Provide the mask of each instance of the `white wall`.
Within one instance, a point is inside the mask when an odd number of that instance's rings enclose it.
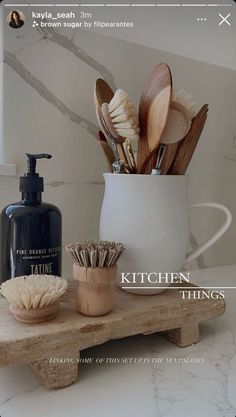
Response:
[[[194,59],[233,69],[236,69],[236,53],[235,49],[236,29],[236,4],[232,1],[224,0],[219,2],[214,1],[200,2],[201,3],[212,3],[227,4],[231,3],[233,7],[222,7],[218,8],[212,7],[132,7],[117,7],[119,8],[110,7],[99,9],[94,7],[94,16],[97,20],[108,21],[120,21],[125,20],[134,22],[135,26],[133,30],[102,29],[96,31],[118,38],[138,43],[138,44],[169,52]],[[232,22],[230,27],[226,24],[219,26],[221,20],[219,13],[226,17],[230,12],[229,22]],[[198,17],[208,18],[206,22],[197,22]],[[195,1],[185,1],[181,3],[199,3]],[[124,3],[123,0],[113,2],[116,3]],[[164,1],[158,3],[171,3],[171,1]],[[151,1],[145,3],[156,3]],[[136,0],[135,3],[140,2]]]

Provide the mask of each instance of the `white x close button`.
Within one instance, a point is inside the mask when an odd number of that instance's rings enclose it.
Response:
[[[226,24],[229,26],[231,26],[231,24],[228,19],[230,19],[228,18],[232,15],[230,13],[226,16],[225,17],[221,14],[219,12],[219,18],[220,16],[221,20],[219,24],[219,26],[220,26],[225,23]]]

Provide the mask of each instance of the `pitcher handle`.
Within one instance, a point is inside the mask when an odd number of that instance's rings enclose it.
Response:
[[[185,263],[193,262],[192,261],[194,260],[214,244],[219,240],[228,229],[230,226],[232,222],[232,215],[229,209],[223,205],[222,205],[218,203],[201,203],[199,204],[191,205],[190,208],[205,207],[210,207],[218,209],[224,212],[226,216],[226,219],[223,225],[211,238],[188,254]]]

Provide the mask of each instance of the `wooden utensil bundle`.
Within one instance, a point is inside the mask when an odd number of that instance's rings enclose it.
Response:
[[[111,133],[115,136],[115,132],[99,109],[107,102],[107,107],[114,97],[114,93],[104,80],[98,79],[95,85],[95,103],[98,120],[101,130],[98,140],[104,152],[110,172],[115,172],[135,174],[153,174],[184,175],[190,163],[206,122],[208,113],[208,104],[204,105],[197,114],[193,104],[189,99],[191,97],[182,92],[172,99],[172,77],[170,68],[165,64],[160,64],[155,69],[145,84],[143,92],[140,100],[139,111],[139,122],[140,134],[138,144],[137,164],[135,159],[131,141],[124,137],[116,135],[116,145],[111,147],[108,138],[112,136]],[[132,107],[132,117],[129,118],[129,125],[135,126],[135,131],[138,132],[138,128],[135,121],[135,113],[131,104],[127,98],[129,105],[129,111]],[[158,163],[157,158],[164,147],[164,153],[160,167],[154,170]],[[128,117],[125,113],[125,106],[122,118]],[[114,169],[118,165],[118,170]]]

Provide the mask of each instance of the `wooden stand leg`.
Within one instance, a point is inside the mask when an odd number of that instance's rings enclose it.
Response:
[[[33,362],[29,365],[32,370],[46,388],[51,389],[62,388],[68,386],[72,384],[77,380],[78,374],[79,352],[72,354],[64,354],[59,356],[53,355],[48,359]]]
[[[199,341],[199,323],[192,323],[188,325],[186,325],[183,327],[167,331],[165,335],[169,341],[170,341],[180,347],[186,347],[196,343]]]

